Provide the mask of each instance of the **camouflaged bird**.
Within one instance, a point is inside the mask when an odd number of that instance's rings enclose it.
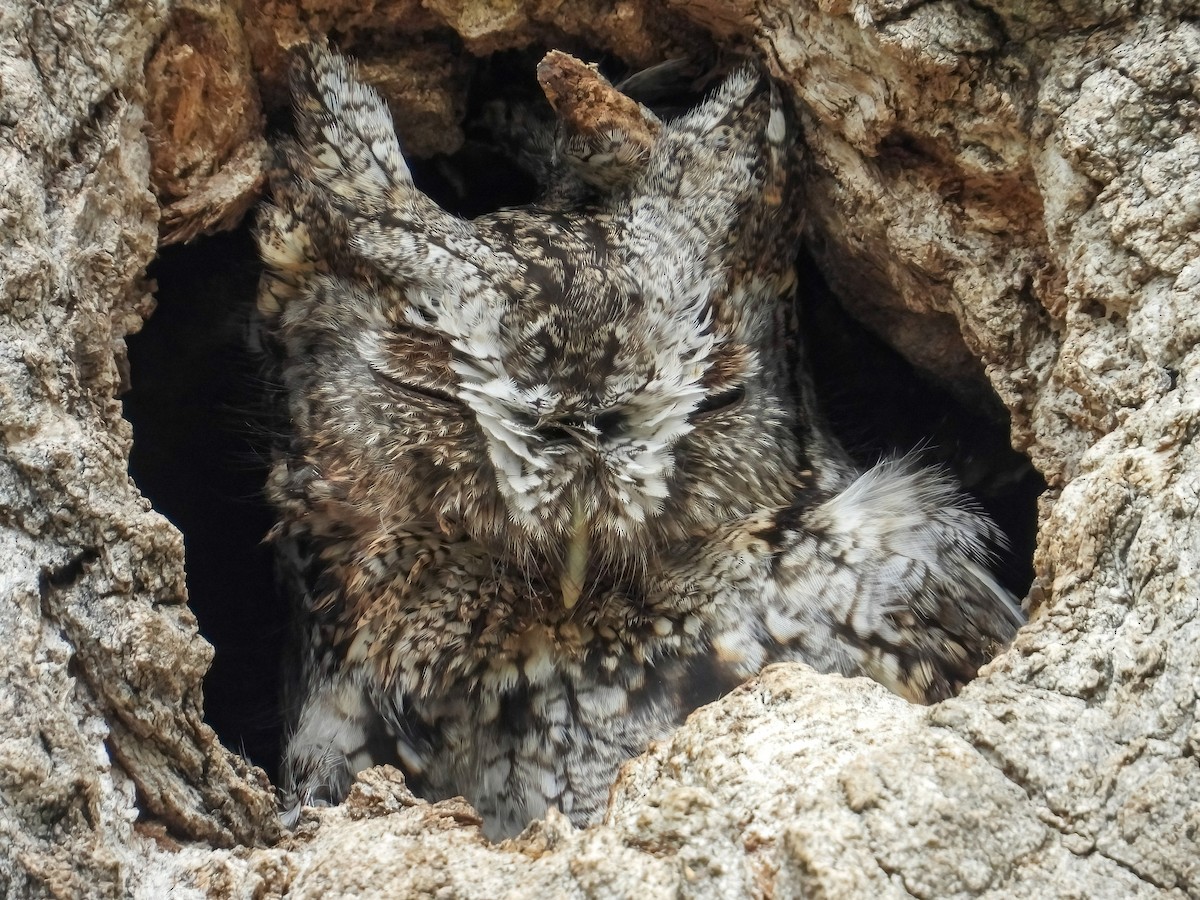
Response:
[[[415,792],[433,800],[461,794],[480,811],[490,836],[512,835],[553,806],[581,825],[598,819],[619,765],[674,729],[686,715],[776,661],[799,660],[825,672],[868,676],[917,703],[948,697],[1016,632],[1022,613],[988,570],[998,532],[941,472],[894,460],[859,472],[823,428],[786,336],[798,238],[794,131],[771,82],[748,66],[732,73],[702,104],[667,122],[633,103],[634,115],[589,127],[561,113],[556,140],[546,142],[544,200],[467,221],[446,213],[414,187],[385,105],[340,56],[314,46],[304,51],[293,78],[297,136],[284,144],[258,234],[265,267],[258,304],[280,363],[293,431],[268,484],[281,518],[273,534],[301,606],[284,776],[285,807],[342,801],[356,772],[379,762],[399,765]]]

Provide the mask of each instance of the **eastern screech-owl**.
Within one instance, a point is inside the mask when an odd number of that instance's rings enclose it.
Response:
[[[293,433],[271,472],[269,492],[281,515],[274,535],[301,598],[298,664],[284,764],[286,805],[339,802],[359,769],[385,761],[400,766],[416,793],[435,799],[461,794],[478,808],[492,837],[512,834],[554,805],[580,825],[598,818],[619,765],[671,731],[690,712],[779,660],[800,660],[826,672],[868,676],[918,703],[947,697],[1015,633],[1022,614],[987,569],[998,533],[944,474],[896,460],[859,472],[823,428],[785,338],[798,236],[793,129],[772,84],[749,67],[734,72],[704,103],[668,122],[642,108],[649,141],[616,130],[546,143],[551,184],[541,202],[465,220],[446,213],[414,187],[385,105],[339,56],[316,46],[302,52],[293,80],[297,137],[286,143],[259,230],[265,267],[259,306],[280,362]]]

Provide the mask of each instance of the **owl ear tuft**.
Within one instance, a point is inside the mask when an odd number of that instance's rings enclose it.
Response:
[[[353,65],[322,42],[305,45],[295,50],[290,77],[299,158],[292,161],[299,174],[338,198],[373,210],[398,203],[405,205],[410,195],[417,193],[401,151],[389,110],[377,92],[359,80]]]
[[[618,90],[600,74],[597,68],[560,51],[550,51],[536,68],[538,81],[558,118],[560,129],[557,149],[563,161],[586,183],[601,190],[608,190],[627,182],[644,170],[650,158],[652,147],[662,131],[662,124],[652,112]]]
[[[447,238],[467,255],[475,249],[472,224],[450,215],[415,187],[400,147],[391,115],[380,94],[359,79],[353,64],[321,42],[306,45],[296,50],[290,80],[295,112],[296,140],[286,146],[286,167],[304,183],[313,203],[327,207],[331,215],[345,223],[349,246],[363,259],[396,278],[411,283],[425,283],[448,275],[448,269],[470,269],[466,259],[446,254]],[[442,257],[436,265],[430,259],[435,255]]]

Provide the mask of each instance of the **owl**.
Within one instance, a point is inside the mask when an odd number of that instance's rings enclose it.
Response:
[[[899,458],[859,470],[823,426],[789,326],[800,218],[795,131],[776,87],[750,65],[735,71],[697,106],[667,120],[603,85],[628,114],[589,128],[581,115],[563,116],[541,148],[545,192],[539,202],[463,220],[442,210],[413,184],[386,106],[344,59],[320,45],[302,50],[292,79],[296,136],[284,143],[257,231],[264,267],[258,303],[291,421],[267,485],[280,519],[272,534],[297,607],[282,790],[284,809],[340,802],[360,769],[383,762],[398,766],[415,792],[432,800],[461,795],[476,807],[491,838],[513,835],[554,806],[580,826],[598,819],[618,766],[673,730],[687,715],[777,661],[799,660],[823,672],[870,677],[914,702],[930,703],[951,694],[1015,634],[1022,611],[989,570],[1002,537],[944,473]]]

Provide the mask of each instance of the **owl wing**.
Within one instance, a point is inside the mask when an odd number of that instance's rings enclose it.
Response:
[[[1013,637],[1025,618],[1014,596],[989,572],[1004,538],[986,516],[972,506],[949,476],[906,459],[877,464],[836,492],[802,491],[791,506],[764,514],[731,530],[705,552],[701,570],[715,575],[713,560],[724,554],[723,566],[740,568],[738,572],[719,572],[720,581],[741,586],[734,594],[718,591],[711,608],[710,635],[713,659],[740,678],[750,677],[767,663],[788,660],[802,661],[821,671],[870,677],[912,701],[930,703],[952,695]]]

